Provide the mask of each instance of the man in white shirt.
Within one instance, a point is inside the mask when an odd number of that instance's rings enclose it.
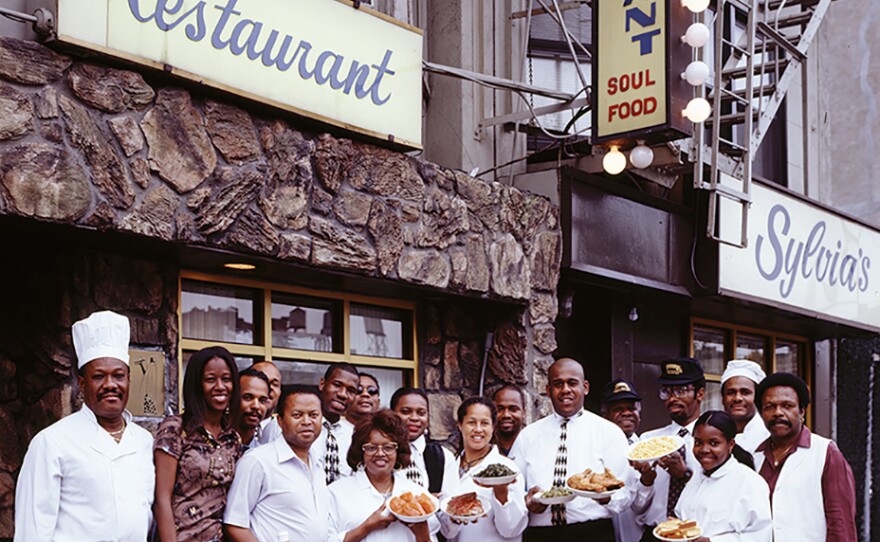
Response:
[[[342,424],[342,417],[351,402],[355,398],[359,384],[359,374],[355,367],[347,363],[333,363],[327,369],[318,386],[322,405],[323,416],[321,433],[313,446],[320,453],[318,461],[325,474],[325,478],[328,485],[340,477],[350,475],[352,471],[346,460],[353,432],[351,424]]]
[[[619,427],[583,408],[585,395],[589,392],[589,382],[585,380],[583,366],[571,358],[561,358],[549,367],[547,391],[554,413],[524,428],[513,445],[509,457],[516,462],[528,490],[526,504],[530,513],[529,526],[523,537],[524,541],[545,541],[564,542],[569,540],[614,541],[612,514],[623,510],[630,504],[631,492],[619,491],[608,500],[602,502],[586,498],[579,498],[563,505],[546,506],[535,500],[536,494],[557,486],[564,486],[569,476],[589,468],[596,472],[603,472],[607,468],[627,485],[634,483],[634,475],[625,458],[627,443],[626,437]]]
[[[752,361],[746,360],[730,360],[721,378],[722,402],[724,410],[733,418],[737,425],[737,431],[736,444],[753,456],[758,446],[770,436],[769,432],[757,412],[755,398],[756,387],[765,379],[765,374],[760,365]]]
[[[693,357],[665,360],[661,365],[661,375],[657,381],[661,385],[659,393],[672,420],[670,425],[642,434],[642,441],[658,436],[678,436],[684,440],[683,449],[653,462],[633,463],[641,475],[637,485],[637,494],[632,505],[640,523],[646,526],[643,541],[655,540],[652,531],[655,526],[673,515],[675,506],[686,483],[700,466],[693,454],[693,429],[700,412],[705,393],[705,377],[699,361]]]
[[[144,542],[152,520],[151,510],[155,480],[151,434],[130,421],[132,416],[125,409],[128,400],[130,381],[128,345],[130,332],[128,318],[104,310],[75,323],[72,332],[79,370],[78,383],[85,403],[80,410],[43,430],[34,437],[25,456],[16,491],[14,541],[19,542],[49,541],[62,542],[78,542],[86,540],[109,540],[125,542]]]
[[[262,429],[261,422],[264,418],[269,404],[271,391],[268,377],[262,372],[252,368],[242,370],[239,376],[241,399],[240,397],[239,419],[237,423],[237,430],[241,438],[243,449],[248,450],[255,448],[260,445],[260,438]]]
[[[278,422],[282,432],[282,437],[245,454],[236,466],[235,477],[228,494],[224,518],[227,535],[235,542],[277,541],[282,533],[286,533],[289,540],[326,540],[328,533],[329,497],[324,472],[317,462],[318,451],[313,445],[321,431],[321,400],[317,390],[308,386],[296,385],[286,389],[281,398]]]

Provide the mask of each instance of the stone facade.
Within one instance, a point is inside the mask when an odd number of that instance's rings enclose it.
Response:
[[[215,248],[434,290],[444,301],[420,305],[420,380],[432,397],[432,433],[440,439],[454,436],[449,414],[465,397],[477,393],[485,359],[487,387],[501,381],[524,385],[530,393],[532,418],[547,407],[540,397],[550,354],[555,347],[556,292],[562,245],[557,210],[546,199],[494,182],[486,182],[378,146],[299,131],[285,120],[252,113],[233,104],[204,98],[152,76],[76,60],[32,43],[0,37],[0,215],[63,225],[71,231],[113,231],[169,243]],[[169,401],[177,403],[177,270],[153,261],[126,262],[123,257],[73,247],[46,262],[58,288],[29,293],[56,297],[29,309],[28,331],[0,342],[0,374],[14,375],[15,386],[0,378],[0,419],[17,419],[18,441],[0,448],[0,538],[10,534],[9,490],[27,443],[36,431],[76,407],[69,325],[98,307],[119,310],[133,319],[134,344],[166,351]],[[15,284],[16,273],[6,269],[2,285]],[[488,331],[494,335],[487,354],[484,350]]]

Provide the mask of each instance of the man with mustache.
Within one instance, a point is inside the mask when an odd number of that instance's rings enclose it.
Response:
[[[524,418],[525,402],[523,390],[513,385],[505,384],[496,390],[492,397],[497,411],[497,422],[494,434],[495,442],[499,450],[504,456],[508,456],[515,441],[524,426]]]
[[[110,540],[128,542],[143,542],[147,537],[152,519],[151,508],[154,496],[155,475],[152,450],[153,439],[150,433],[133,423],[131,414],[125,410],[129,394],[130,378],[128,349],[130,332],[128,318],[115,313],[103,310],[75,323],[71,329],[78,363],[78,384],[85,402],[79,411],[53,424],[36,435],[26,453],[16,489],[14,538],[15,542],[49,541]]]
[[[766,439],[769,435],[761,417],[756,415],[755,392],[757,387],[766,376],[759,364],[748,360],[729,360],[721,379],[722,402],[724,411],[732,417],[737,425],[737,431],[736,444],[753,456],[758,445]]]
[[[241,405],[239,411],[239,419],[237,423],[237,430],[241,438],[243,450],[253,449],[260,445],[260,436],[262,429],[261,422],[264,418],[270,402],[270,384],[267,375],[252,368],[248,368],[239,373],[239,377],[241,393]]]
[[[619,427],[624,433],[630,445],[640,440],[636,432],[640,424],[641,398],[632,383],[622,379],[618,379],[608,383],[604,388],[600,412],[607,419]],[[629,507],[612,516],[617,542],[639,542],[643,534],[643,526],[637,521],[635,512]],[[626,490],[632,491],[633,487]]]
[[[806,408],[811,400],[807,384],[795,375],[787,373],[774,373],[763,380],[755,392],[762,418],[770,434],[769,438],[759,445],[755,457],[756,468],[769,485],[773,519],[774,542],[851,542],[857,540],[855,521],[856,508],[854,478],[851,468],[835,443],[811,432],[804,424]]]

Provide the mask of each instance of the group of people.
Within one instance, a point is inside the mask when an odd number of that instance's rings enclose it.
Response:
[[[525,426],[526,399],[522,389],[506,384],[487,396],[467,398],[454,414],[461,436],[458,453],[428,439],[429,401],[423,390],[406,386],[393,392],[387,408],[381,408],[379,380],[345,363],[331,364],[317,386],[283,385],[279,368],[265,360],[239,372],[232,354],[217,345],[192,354],[184,372],[182,414],[165,417],[154,436],[132,422],[127,410],[129,320],[104,310],[74,324],[72,331],[83,401],[82,409],[36,434],[25,457],[16,489],[15,541],[223,541],[463,541],[652,541],[654,527],[671,517],[695,520],[702,529],[701,541],[855,541],[855,492],[852,472],[835,443],[810,432],[803,422],[810,392],[801,378],[783,372],[765,376],[758,364],[743,360],[730,361],[722,378],[723,411],[700,412],[707,382],[699,362],[691,357],[664,361],[657,384],[671,424],[639,436],[641,398],[631,382],[618,379],[604,387],[600,416],[583,408],[590,387],[581,364],[570,358],[559,359],[549,367],[547,391],[553,413]],[[430,493],[443,499],[474,491],[484,504],[485,516],[474,522],[460,522],[441,512],[421,522],[401,522],[387,509],[390,497],[406,492]],[[602,499],[578,498],[564,504],[542,505],[540,495],[588,468],[595,472],[611,471],[625,487]],[[681,449],[650,463],[627,460],[628,450],[637,441],[664,435],[677,435],[685,443]],[[486,486],[473,474],[498,463],[518,473],[509,484]]]

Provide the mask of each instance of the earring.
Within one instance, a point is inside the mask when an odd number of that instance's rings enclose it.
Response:
[[[227,406],[224,411],[224,415],[229,415],[230,413],[230,408],[231,407]]]
[[[360,461],[357,465],[355,471],[360,470],[364,468],[364,464],[363,461]]]

